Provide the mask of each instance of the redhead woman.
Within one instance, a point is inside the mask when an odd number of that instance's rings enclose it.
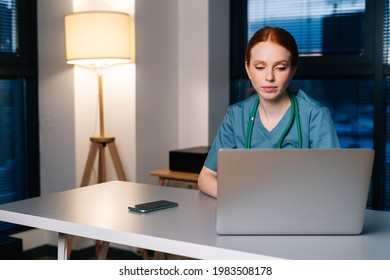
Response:
[[[294,92],[289,89],[289,85],[296,71],[299,59],[298,47],[294,38],[288,31],[280,28],[267,26],[257,31],[248,43],[245,55],[245,67],[248,76],[256,93],[244,100],[229,107],[212,145],[198,179],[198,186],[201,191],[213,197],[217,197],[217,156],[219,149],[226,148],[340,148],[339,141],[329,109],[301,90]]]

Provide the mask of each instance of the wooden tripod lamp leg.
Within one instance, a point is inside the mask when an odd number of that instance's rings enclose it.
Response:
[[[90,148],[90,149],[87,160],[83,175],[81,183],[81,187],[87,186],[89,183],[95,160],[96,156],[98,151],[99,145],[98,143],[92,142]]]
[[[100,143],[99,146],[99,151],[98,170],[98,183],[101,183],[106,182],[106,176],[105,157],[105,148],[106,144],[104,143]]]
[[[127,181],[126,180],[125,174],[119,157],[118,151],[116,147],[115,142],[112,142],[108,144],[109,149],[113,162],[113,164],[117,174],[119,180],[123,181]]]

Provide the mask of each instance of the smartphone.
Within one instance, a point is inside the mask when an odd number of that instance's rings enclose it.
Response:
[[[133,206],[129,206],[128,208],[131,212],[132,211],[140,213],[146,213],[150,212],[164,209],[168,208],[177,207],[178,205],[178,203],[170,201],[164,200],[157,200],[159,201],[155,201],[139,204]]]

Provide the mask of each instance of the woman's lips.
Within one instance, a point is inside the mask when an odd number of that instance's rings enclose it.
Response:
[[[266,93],[270,93],[275,91],[277,87],[273,86],[264,86],[262,87],[263,89]]]

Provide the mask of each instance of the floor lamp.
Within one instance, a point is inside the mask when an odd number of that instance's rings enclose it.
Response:
[[[115,137],[106,135],[104,128],[103,91],[102,78],[103,70],[107,67],[117,64],[126,63],[130,63],[132,54],[132,21],[128,14],[117,12],[95,11],[67,14],[65,18],[66,59],[68,64],[72,64],[90,67],[96,69],[98,81],[99,115],[100,135],[90,137],[91,144],[81,183],[81,187],[89,185],[91,175],[97,154],[99,154],[98,167],[98,183],[106,182],[106,171],[105,148],[108,147],[118,179],[123,181],[127,181],[125,175],[115,143]],[[103,242],[99,248],[104,252],[99,255],[106,255],[108,248],[108,242]]]

